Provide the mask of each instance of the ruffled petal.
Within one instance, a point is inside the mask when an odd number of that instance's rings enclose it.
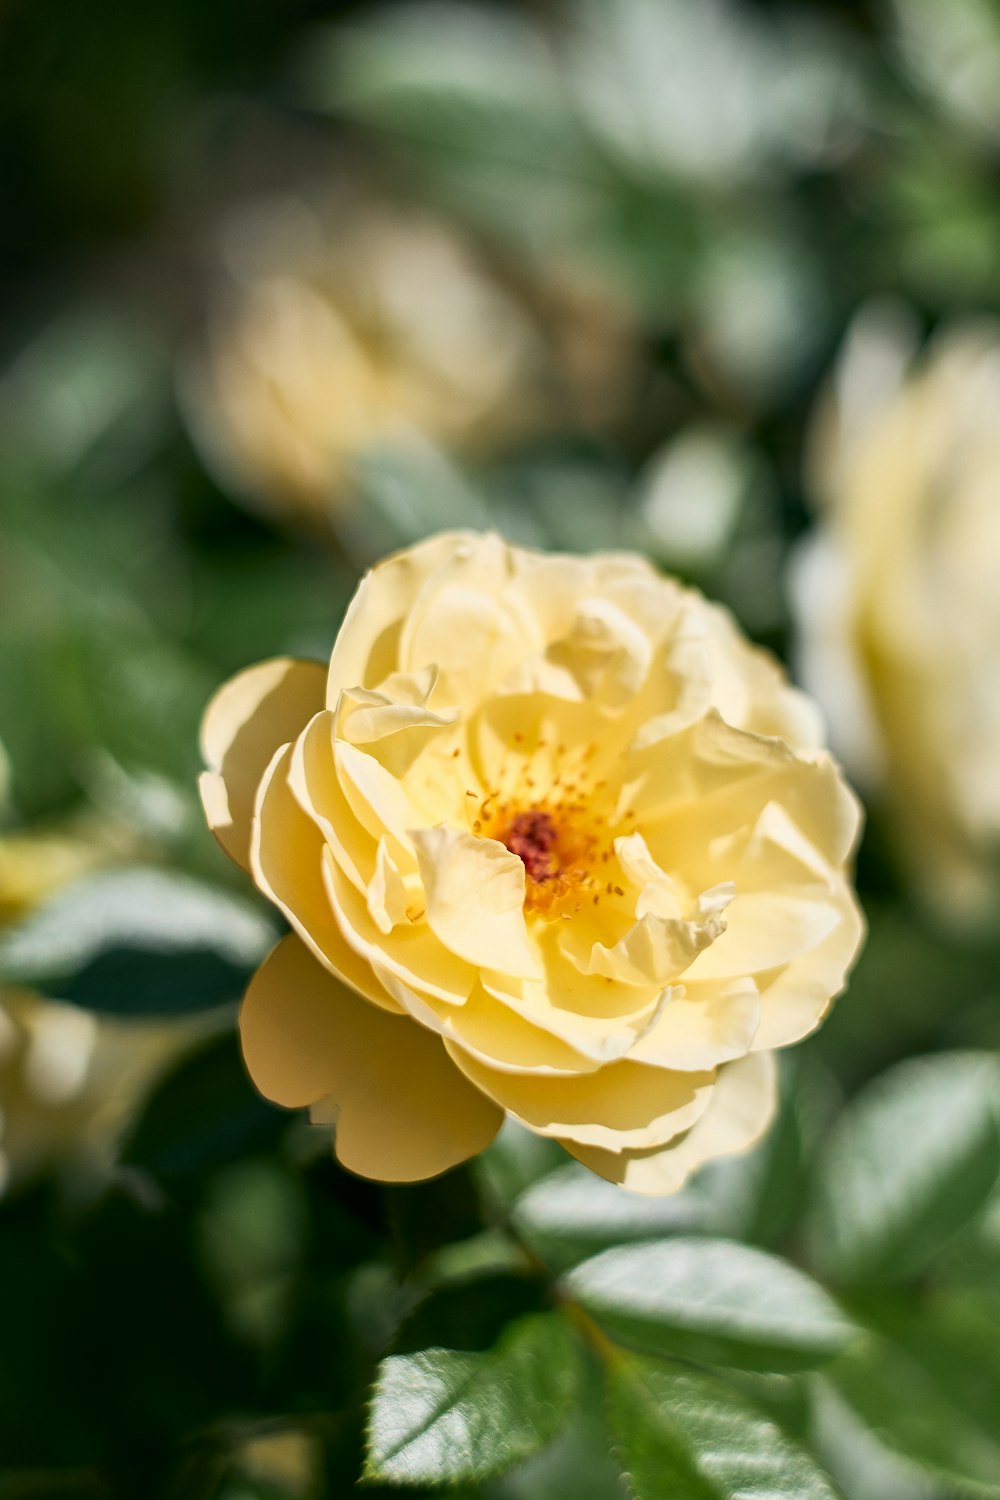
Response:
[[[846,984],[847,975],[865,937],[864,918],[856,899],[846,882],[841,882],[835,900],[838,921],[828,935],[816,946],[761,983],[761,1024],[753,1045],[755,1050],[784,1047],[800,1040],[816,1028]]]
[[[252,873],[260,889],[278,906],[313,955],[334,975],[384,1009],[398,1012],[400,1008],[376,978],[370,965],[345,941],[329,899],[323,878],[324,856],[328,854],[321,832],[297,804],[287,781],[293,747],[286,746],[279,750],[262,778],[253,825],[250,859]]]
[[[450,532],[435,536],[388,558],[364,576],[347,611],[331,655],[327,685],[326,706],[335,709],[342,690],[356,687],[375,688],[400,667],[399,642],[402,625],[429,576],[448,562],[458,548],[476,547],[483,539],[475,533]]]
[[[321,1103],[319,1114],[336,1122],[335,1151],[344,1166],[360,1175],[386,1181],[414,1181],[434,1176],[478,1153],[495,1136],[503,1115],[450,1061],[439,1039],[406,1017],[386,1015],[340,984],[316,962],[295,935],[288,936],[277,946],[250,983],[241,1014],[241,1037],[247,1068],[260,1091],[277,1103],[293,1108]]]
[[[755,1053],[721,1067],[707,1108],[688,1132],[664,1149],[614,1152],[580,1147],[571,1138],[562,1142],[577,1159],[604,1178],[637,1193],[652,1196],[668,1194],[678,1190],[695,1170],[714,1158],[738,1154],[750,1148],[761,1136],[773,1118],[777,1099],[775,1062],[771,1053]]]
[[[470,1080],[537,1133],[613,1151],[662,1145],[691,1127],[707,1106],[712,1093],[714,1072],[670,1071],[627,1061],[612,1063],[589,1074],[573,1077],[554,1077],[506,1072],[486,1066],[454,1043],[446,1042],[450,1055]]]
[[[634,1061],[680,1069],[709,1069],[743,1056],[750,1050],[760,1026],[762,1006],[757,984],[750,977],[731,981],[682,985],[661,1012],[656,1021],[635,1043],[628,1055]]]
[[[426,899],[426,919],[431,930],[450,951],[478,967],[529,979],[542,977],[541,959],[530,939],[524,916],[525,870],[522,861],[495,840],[477,837],[445,826],[412,832]]]
[[[209,826],[224,851],[245,869],[249,868],[250,825],[258,784],[278,746],[295,739],[322,703],[326,670],[320,663],[280,657],[260,664],[234,676],[217,692],[206,709],[201,728],[201,750],[209,768],[200,778],[200,789]]]

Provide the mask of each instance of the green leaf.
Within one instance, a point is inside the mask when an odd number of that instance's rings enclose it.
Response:
[[[830,1367],[825,1376],[839,1395],[886,1446],[962,1493],[1000,1495],[1000,1359],[996,1331],[1000,1324],[1000,1294],[942,1292],[930,1297],[881,1293],[856,1301],[856,1310],[869,1326],[870,1333]]]
[[[659,1199],[624,1192],[578,1164],[573,1162],[541,1177],[518,1198],[512,1213],[519,1232],[550,1267],[562,1270],[603,1249],[629,1242],[705,1228],[708,1208],[696,1191],[688,1190]]]
[[[116,1014],[166,1014],[201,1010],[236,1000],[275,936],[269,921],[241,899],[166,870],[143,867],[123,867],[72,883],[0,940],[0,979],[27,984],[93,1011]]]
[[[484,1354],[432,1349],[415,1354],[391,1356],[381,1363],[371,1403],[366,1477],[402,1484],[449,1483],[496,1475],[542,1446],[556,1431],[571,1410],[580,1376],[581,1354],[573,1332],[559,1314],[551,1313],[521,1318],[510,1325],[492,1350]]]
[[[394,1340],[393,1353],[417,1353],[430,1347],[464,1351],[486,1351],[501,1337],[505,1327],[519,1317],[544,1312],[550,1302],[543,1282],[526,1275],[500,1271],[470,1276],[434,1289],[405,1318]]]
[[[824,1139],[839,1101],[835,1081],[812,1059],[807,1062],[783,1058],[778,1116],[760,1143],[752,1150],[740,1156],[721,1159],[704,1167],[687,1193],[694,1192],[707,1202],[701,1226],[703,1232],[760,1245],[763,1249],[779,1248],[806,1205],[811,1184],[811,1163],[820,1139]]]
[[[806,1368],[839,1354],[852,1336],[852,1325],[823,1290],[799,1270],[767,1253],[731,1242],[696,1237],[614,1248],[581,1265],[566,1278],[570,1290],[614,1338],[657,1353],[670,1353],[751,1370],[779,1371]]]
[[[903,1062],[865,1089],[840,1117],[820,1161],[810,1235],[813,1258],[824,1275],[841,1281],[876,1282],[899,1280],[917,1273],[984,1205],[1000,1175],[1000,1067],[994,1054],[953,1053]]]
[[[717,1379],[632,1358],[617,1363],[609,1375],[609,1402],[612,1431],[618,1443],[633,1500],[786,1500],[837,1500],[831,1482],[808,1455],[784,1436],[781,1430]]]

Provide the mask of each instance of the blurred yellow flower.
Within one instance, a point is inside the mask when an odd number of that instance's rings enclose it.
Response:
[[[107,1158],[117,1137],[140,1098],[190,1035],[190,1027],[145,1021],[117,1021],[101,1018],[22,988],[0,986],[0,1193],[66,1162]],[[108,853],[96,842],[67,833],[13,835],[0,839],[0,926],[19,918],[62,885],[107,861]]]
[[[494,443],[532,425],[540,391],[540,341],[524,308],[496,282],[463,241],[428,216],[344,200],[332,214],[301,197],[265,204],[235,225],[230,237],[227,280],[211,313],[205,349],[184,368],[182,400],[199,447],[225,487],[267,510],[318,518],[337,510],[345,501],[352,463],[375,445],[429,442],[452,451]]]
[[[356,1173],[389,1180],[422,1179],[467,1158],[491,1140],[506,1111],[537,1133],[555,1138],[599,1174],[645,1194],[672,1191],[705,1160],[744,1149],[765,1129],[773,1109],[774,1053],[818,1025],[858,949],[863,925],[844,869],[858,829],[858,805],[817,740],[815,713],[767,655],[746,643],[728,614],[631,555],[553,556],[508,546],[497,535],[443,534],[385,561],[363,579],[327,666],[284,658],[247,670],[222,688],[204,718],[204,807],[219,841],[285,914],[293,928],[253,978],[241,1017],[243,1048],[252,1077],[267,1097],[336,1125],[336,1153]]]
[[[861,781],[886,793],[911,879],[939,910],[970,921],[992,912],[1000,867],[1000,374],[1000,325],[971,324],[944,331],[916,362],[903,320],[889,309],[873,309],[855,326],[815,428],[813,488],[826,507],[822,523],[803,551],[794,574],[804,679],[828,711],[834,745]]]

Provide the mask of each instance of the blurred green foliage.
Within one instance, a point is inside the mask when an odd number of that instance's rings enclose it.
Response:
[[[848,996],[785,1072],[780,1120],[748,1159],[709,1166],[674,1199],[633,1200],[566,1162],[552,1145],[508,1128],[480,1161],[421,1187],[385,1187],[352,1179],[331,1160],[325,1134],[264,1104],[245,1080],[234,1035],[235,1001],[274,930],[208,839],[196,800],[198,717],[224,675],[262,656],[327,651],[361,569],[382,552],[446,525],[496,525],[513,539],[575,549],[635,546],[731,605],[751,634],[787,656],[791,639],[781,570],[809,517],[800,479],[806,418],[851,315],[873,294],[903,295],[928,329],[958,311],[1000,311],[1000,14],[994,0],[696,4],[675,0],[538,0],[504,4],[241,3],[14,3],[0,18],[3,354],[0,396],[0,735],[8,771],[5,830],[100,829],[110,869],[69,888],[0,938],[0,985],[29,985],[99,1015],[200,1019],[98,1173],[54,1169],[0,1199],[0,1496],[332,1500],[351,1491],[508,1500],[714,1500],[747,1493],[867,1500],[1000,1495],[1000,936],[942,931],[912,904],[874,805],[858,871],[871,937]],[[584,284],[633,348],[612,420],[568,414],[501,450],[473,456],[379,444],[356,453],[349,506],[320,525],[241,508],[189,438],[175,391],[175,371],[202,332],[225,217],[247,200],[343,173],[459,227],[534,308],[565,281]]]

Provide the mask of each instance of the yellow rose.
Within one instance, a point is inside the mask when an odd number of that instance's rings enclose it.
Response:
[[[0,1194],[68,1160],[109,1158],[119,1133],[143,1095],[191,1036],[191,1025],[101,1018],[22,988],[0,986]],[[108,862],[108,852],[95,841],[66,833],[27,833],[0,839],[0,927],[24,915],[62,885]]]
[[[464,243],[430,218],[343,201],[332,215],[302,198],[264,204],[236,226],[229,238],[228,275],[211,314],[205,349],[182,372],[182,400],[196,440],[223,485],[267,510],[319,518],[342,506],[352,463],[374,444],[426,442],[456,450],[491,442],[526,427],[537,404],[540,342],[524,310],[489,275]]]
[[[885,790],[912,878],[938,908],[973,920],[994,910],[1000,845],[1000,588],[1000,325],[963,326],[941,333],[916,364],[901,321],[885,308],[863,317],[848,341],[832,391],[822,406],[813,447],[814,488],[826,506],[825,521],[803,551],[795,574],[803,675],[829,712],[836,748],[862,782]]]
[[[361,1175],[400,1181],[429,1177],[474,1154],[492,1138],[506,1111],[611,1180],[647,1194],[672,1191],[705,1159],[745,1149],[765,1128],[773,1109],[774,1051],[812,1031],[841,987],[861,937],[862,922],[844,870],[858,827],[858,808],[831,759],[816,748],[816,716],[768,656],[747,644],[727,614],[630,555],[550,556],[509,546],[495,535],[443,534],[389,559],[364,578],[326,666],[290,659],[267,662],[232,679],[209,705],[203,728],[205,810],[219,841],[284,913],[293,927],[252,980],[240,1020],[249,1073],[267,1097],[335,1124],[338,1158]]]

